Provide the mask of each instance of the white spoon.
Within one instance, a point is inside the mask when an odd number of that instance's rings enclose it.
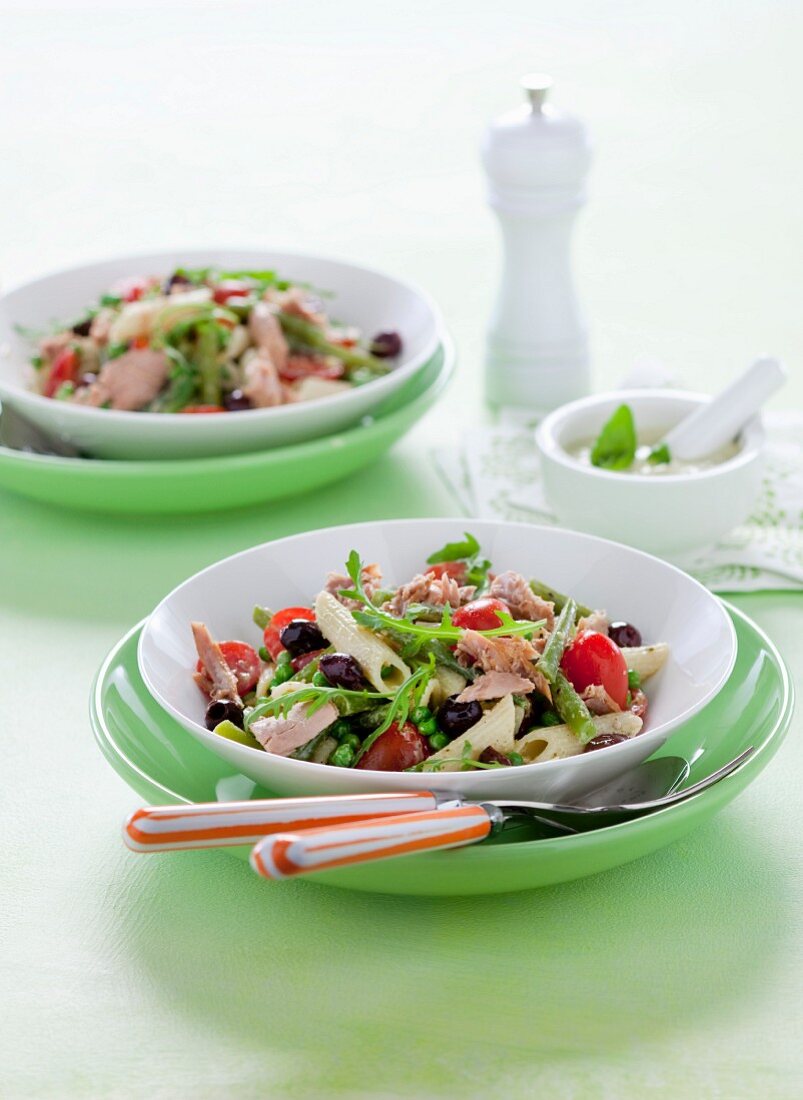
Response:
[[[754,361],[750,367],[710,401],[696,410],[667,433],[662,442],[668,446],[672,458],[684,461],[695,461],[705,458],[726,446],[758,411],[768,398],[783,386],[789,374],[781,361],[773,357],[765,356]]]

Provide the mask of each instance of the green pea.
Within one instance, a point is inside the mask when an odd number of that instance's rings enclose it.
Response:
[[[292,667],[290,654],[285,650],[279,656],[276,662],[273,678],[271,682],[273,686],[281,684],[289,680],[293,677],[294,671]]]
[[[320,671],[316,671],[312,678],[312,684],[316,686],[323,687],[331,686],[325,675]]]
[[[447,746],[449,742],[447,735],[441,732],[437,732],[430,735],[428,739],[429,744],[433,751],[439,751]]]
[[[422,723],[434,718],[432,711],[427,707],[421,706],[416,708],[412,711],[411,718],[414,723],[421,728]]]
[[[341,743],[332,753],[328,760],[329,764],[339,767],[350,767],[354,761],[355,755],[355,751],[350,745]]]
[[[353,732],[350,732],[342,738],[340,743],[349,747],[356,753],[361,746],[361,740],[357,734]]]
[[[262,661],[266,662],[270,662],[272,659],[271,654],[265,646],[261,646],[259,649],[259,655]]]
[[[547,709],[541,716],[540,723],[543,726],[556,726],[562,724],[560,717],[555,712]]]
[[[641,686],[641,678],[639,673],[635,670],[628,670],[628,685],[631,690],[638,690]]]
[[[352,728],[350,723],[344,719],[337,719],[330,729],[331,735],[339,741],[341,741],[347,736],[352,733]]]
[[[510,752],[506,754],[512,766],[521,766],[524,762],[523,757],[520,753],[516,752]]]
[[[417,723],[419,730],[425,735],[435,735],[438,731],[437,722],[433,715]]]

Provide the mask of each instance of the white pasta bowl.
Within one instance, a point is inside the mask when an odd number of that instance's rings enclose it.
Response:
[[[140,671],[153,698],[202,744],[269,790],[286,795],[318,795],[362,792],[436,789],[474,798],[495,797],[565,801],[594,789],[647,758],[723,687],[736,659],[735,631],[721,603],[696,581],[669,564],[619,544],[565,530],[476,520],[427,519],[374,522],[313,531],[257,546],[212,565],[178,586],[156,607],[142,631],[138,655]],[[509,768],[435,773],[402,773],[347,769],[281,757],[226,740],[204,728],[205,699],[192,679],[196,658],[189,622],[203,620],[217,640],[240,639],[259,645],[259,633],[250,620],[253,606],[310,606],[330,570],[340,570],[352,547],[368,562],[381,562],[387,582],[403,583],[415,574],[432,551],[461,535],[465,528],[476,536],[496,570],[515,569],[639,627],[645,643],[664,641],[670,645],[670,657],[660,672],[646,683],[650,707],[644,731],[630,741],[578,756]]]
[[[627,404],[631,407],[639,436],[652,443],[710,398],[702,394],[676,391],[630,390],[593,395],[563,406],[546,417],[536,431],[535,439],[540,455],[545,496],[561,525],[617,540],[646,551],[681,560],[695,551],[710,546],[747,518],[758,496],[762,478],[765,436],[759,416],[755,417],[741,432],[738,452],[726,461],[701,470],[647,476],[599,468],[583,463],[571,453],[574,447],[594,439],[617,406]]]
[[[310,440],[354,426],[407,381],[430,360],[439,345],[442,326],[437,309],[423,291],[380,270],[321,256],[266,250],[184,249],[147,255],[133,254],[56,272],[13,289],[0,298],[0,399],[44,432],[96,457],[119,459],[187,458],[245,452]],[[49,331],[55,322],[69,324],[117,280],[140,273],[167,276],[179,266],[215,266],[225,270],[274,269],[283,278],[306,283],[329,293],[327,308],[338,320],[358,326],[367,340],[380,331],[397,330],[403,339],[403,350],[387,375],[343,393],[299,403],[227,414],[200,416],[130,412],[92,408],[46,398],[32,391],[30,359],[35,349],[26,332]]]

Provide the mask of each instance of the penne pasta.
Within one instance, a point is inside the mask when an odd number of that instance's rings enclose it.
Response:
[[[665,643],[656,643],[652,645],[633,647],[623,647],[621,651],[627,664],[628,669],[637,672],[641,679],[645,680],[659,671],[665,663],[669,654],[669,646]]]
[[[427,762],[441,760],[445,761],[442,771],[461,770],[463,755],[466,745],[471,745],[468,757],[477,760],[484,750],[491,747],[504,754],[514,750],[515,708],[512,695],[508,695],[487,710],[476,724],[441,750],[431,756]]]
[[[384,691],[398,688],[411,674],[411,670],[399,656],[379,635],[356,623],[347,608],[328,592],[322,591],[316,599],[315,612],[317,623],[324,637],[339,651],[351,655],[359,665],[365,677],[376,691]]]
[[[585,746],[567,725],[559,725],[534,728],[515,743],[515,750],[521,754],[525,763],[532,763],[565,758],[578,755],[584,751]],[[626,711],[592,718],[598,734],[611,733],[631,737],[639,733],[642,727],[642,720],[630,711]]]

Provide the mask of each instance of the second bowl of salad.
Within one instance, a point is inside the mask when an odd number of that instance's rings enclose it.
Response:
[[[340,260],[270,251],[184,250],[143,256],[129,256],[66,270],[17,288],[0,299],[0,399],[42,430],[92,455],[109,458],[173,458],[235,453],[303,441],[355,425],[430,360],[439,346],[441,327],[435,307],[422,291],[383,272]]]
[[[648,756],[723,686],[735,658],[734,630],[721,604],[698,583],[668,564],[617,544],[567,531],[474,521],[466,532],[454,521],[420,520],[365,524],[307,533],[260,546],[218,563],[182,584],[157,607],[142,633],[138,656],[143,679],[156,700],[201,742],[269,789],[293,795],[432,788],[472,796],[566,799],[590,790]]]

